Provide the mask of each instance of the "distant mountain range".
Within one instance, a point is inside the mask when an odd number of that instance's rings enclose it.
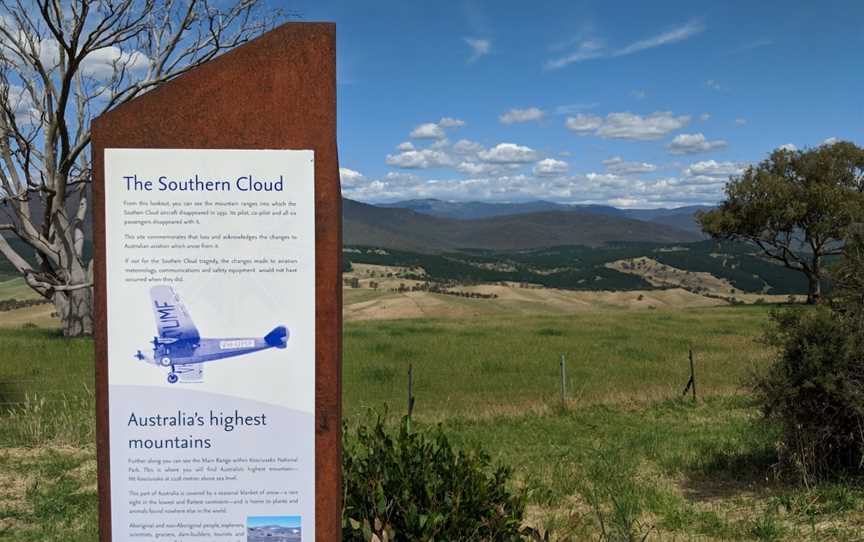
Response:
[[[434,199],[416,199],[378,205],[378,207],[407,209],[432,216],[462,220],[471,220],[504,216],[545,212],[573,212],[597,214],[659,223],[701,234],[701,230],[695,220],[695,213],[702,210],[711,210],[710,206],[691,206],[669,209],[622,209],[605,205],[591,205],[561,204],[542,200],[519,203],[451,202]]]
[[[694,210],[660,210],[642,211],[644,220],[626,216],[633,211],[601,206],[568,206],[545,202],[518,204],[453,203],[436,200],[417,200],[385,206],[376,206],[343,199],[343,233],[345,245],[364,245],[429,253],[460,249],[517,250],[566,245],[598,246],[614,242],[686,243],[701,240],[704,236],[690,228],[682,228],[675,225],[683,216],[692,218]]]
[[[519,203],[448,202],[434,199],[412,200],[375,206],[343,198],[344,241],[345,245],[362,245],[429,253],[463,249],[518,250],[568,245],[599,246],[615,242],[685,243],[704,239],[693,217],[697,211],[710,208],[697,206],[674,209],[636,210],[599,205],[566,205],[543,201]],[[4,236],[23,254],[28,255],[32,252],[10,233]],[[15,271],[5,258],[0,257],[0,275],[16,275]],[[92,231],[89,219],[85,225],[85,252],[90,255]]]
[[[302,537],[302,533],[300,528],[277,525],[268,525],[257,527],[249,527],[247,530],[247,540],[250,542],[300,542]]]

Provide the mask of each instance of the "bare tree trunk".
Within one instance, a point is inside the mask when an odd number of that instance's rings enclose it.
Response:
[[[814,274],[808,274],[808,291],[807,304],[816,305],[822,300],[822,285],[821,276]]]
[[[163,0],[77,0],[71,3],[58,0],[4,1],[0,1],[0,256],[10,262],[33,290],[54,303],[66,336],[87,336],[93,331],[93,291],[92,270],[84,255],[84,227],[89,207],[88,193],[92,170],[87,151],[91,138],[90,125],[94,116],[113,109],[259,35],[282,19],[281,13],[270,9],[263,0],[229,0],[216,2]],[[16,238],[21,244],[8,242]]]
[[[57,314],[61,321],[64,337],[79,337],[92,335],[93,329],[93,304],[92,263],[85,268],[79,260],[72,263],[68,276],[69,282],[74,286],[65,289],[61,288],[55,289],[51,298],[56,310]]]
[[[52,300],[62,324],[64,337],[79,337],[92,335],[93,327],[93,287],[87,287],[71,290],[56,292]]]

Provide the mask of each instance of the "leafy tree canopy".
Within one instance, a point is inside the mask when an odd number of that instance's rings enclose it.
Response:
[[[864,150],[849,142],[838,142],[812,149],[798,150],[776,149],[766,161],[747,169],[741,176],[731,178],[726,188],[726,200],[715,210],[700,214],[698,219],[704,231],[715,238],[744,240],[757,244],[766,256],[805,274],[809,281],[809,301],[815,304],[821,297],[821,287],[824,274],[824,257],[842,254],[844,242],[852,226],[864,220]]]

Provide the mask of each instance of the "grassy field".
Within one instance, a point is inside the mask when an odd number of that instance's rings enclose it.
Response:
[[[765,363],[767,353],[754,342],[768,311],[762,306],[677,311],[651,311],[599,310],[562,316],[501,317],[472,320],[418,320],[355,322],[346,325],[344,355],[345,409],[349,414],[380,407],[385,402],[402,406],[405,401],[407,364],[414,364],[417,418],[426,421],[549,412],[559,404],[559,355],[566,355],[570,407],[576,408],[600,403],[629,405],[676,398],[689,378],[688,350],[693,347],[697,361],[699,393],[706,396],[737,394],[748,371]]]
[[[42,304],[0,313],[0,328],[20,328],[25,325],[34,325],[45,328],[58,328],[61,322],[51,314],[56,310],[52,304]],[[21,277],[13,278],[0,275],[0,300],[15,299],[20,301],[27,300],[40,299],[42,298],[27,285]]]
[[[0,275],[0,300],[5,299],[16,299],[20,300],[29,299],[35,299],[39,297],[24,281],[22,278],[11,278]]]
[[[603,309],[565,315],[526,315],[509,317],[346,322],[343,383],[344,412],[350,424],[360,422],[387,405],[393,422],[405,412],[407,364],[414,364],[417,427],[440,423],[458,445],[485,448],[495,459],[515,467],[515,484],[529,493],[529,521],[563,540],[655,540],[864,540],[864,491],[858,481],[837,482],[807,489],[782,483],[774,476],[774,430],[762,426],[740,383],[750,372],[766,365],[770,355],[759,341],[769,310],[765,305],[672,310]],[[0,422],[0,540],[94,540],[96,494],[92,418],[93,359],[90,341],[64,341],[55,330],[0,328],[0,402],[5,402]],[[686,353],[692,347],[695,353],[699,402],[679,398],[689,373]],[[569,400],[562,406],[559,395],[559,354],[567,356]]]

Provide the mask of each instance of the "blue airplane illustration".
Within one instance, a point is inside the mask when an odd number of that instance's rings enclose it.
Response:
[[[190,382],[200,382],[203,378],[203,363],[247,354],[271,348],[286,348],[289,335],[286,326],[277,326],[263,337],[253,338],[202,338],[199,333],[186,308],[172,287],[162,285],[151,288],[150,293],[158,335],[153,340],[153,356],[149,357],[138,350],[134,357],[141,361],[170,369],[167,379],[169,383],[173,384],[179,381]]]

